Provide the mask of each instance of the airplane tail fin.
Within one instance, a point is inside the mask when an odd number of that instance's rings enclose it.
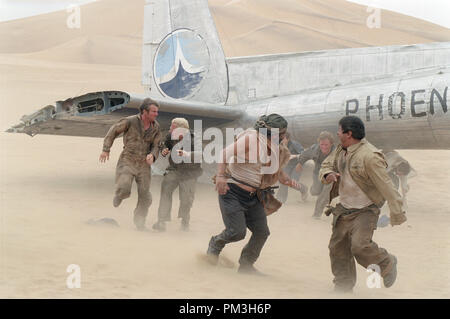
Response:
[[[220,104],[225,104],[228,93],[228,76],[225,56],[219,39],[213,19],[209,10],[207,0],[146,0],[144,11],[143,53],[142,59],[142,83],[151,96],[158,98],[169,98]]]

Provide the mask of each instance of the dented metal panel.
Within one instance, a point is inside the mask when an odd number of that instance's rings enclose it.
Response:
[[[270,98],[275,95],[295,94],[304,90],[331,87],[362,81],[370,81],[381,77],[398,76],[402,73],[428,68],[443,66],[450,66],[450,41],[441,43],[421,44],[415,45],[360,48],[310,52],[291,54],[265,55],[252,57],[232,58],[227,59],[230,81],[230,87],[234,88],[239,104],[250,100],[247,93],[249,89],[256,91],[256,99]]]

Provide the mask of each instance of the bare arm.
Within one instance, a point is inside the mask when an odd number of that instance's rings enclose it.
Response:
[[[225,148],[222,152],[222,156],[221,160],[218,164],[217,168],[216,181],[216,190],[222,195],[226,194],[229,188],[226,181],[225,173],[226,165],[238,155],[238,152],[245,152],[245,157],[248,158],[249,146],[250,142],[251,142],[250,138],[247,134],[246,136],[240,138],[236,141]]]
[[[293,188],[297,189],[300,187],[298,183],[294,180],[289,177],[282,169],[279,174],[279,181],[281,184],[289,186]]]

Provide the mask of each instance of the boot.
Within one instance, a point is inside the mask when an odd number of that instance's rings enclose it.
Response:
[[[308,187],[306,185],[302,184],[300,184],[300,188],[301,196],[302,201],[306,201],[308,197]]]
[[[213,248],[214,237],[213,235],[210,240],[206,254],[207,258],[207,262],[215,266],[218,264],[220,251],[217,251],[217,250]]]
[[[116,195],[113,199],[113,206],[116,207],[117,207],[121,204],[122,200],[122,199],[117,196]]]
[[[396,281],[397,273],[397,259],[394,255],[390,255],[391,260],[392,264],[392,267],[389,273],[386,274],[383,278],[384,286],[387,288],[391,287],[395,282]]]
[[[240,265],[238,269],[238,273],[242,274],[253,275],[262,276],[266,276],[266,275],[258,270],[251,264],[243,263],[245,264],[240,264]]]
[[[335,284],[333,292],[339,294],[345,294],[349,293],[349,294],[353,293],[353,289],[354,288],[350,287],[336,285]]]
[[[164,221],[158,221],[151,227],[155,230],[162,232],[166,231],[166,226]]]
[[[135,214],[134,217],[134,222],[136,227],[138,231],[148,231],[148,229],[145,225],[145,220],[146,218],[140,215]]]
[[[189,231],[189,222],[187,220],[183,219],[182,218],[181,225],[181,230],[184,231]]]

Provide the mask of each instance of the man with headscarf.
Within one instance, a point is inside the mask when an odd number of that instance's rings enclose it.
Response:
[[[222,161],[218,163],[216,178],[216,189],[219,194],[219,204],[225,228],[221,233],[211,237],[207,252],[208,261],[213,264],[217,264],[219,255],[226,244],[244,239],[247,227],[252,233],[250,240],[243,249],[239,261],[240,265],[237,272],[251,274],[261,274],[253,265],[259,256],[263,246],[270,233],[267,223],[267,214],[274,212],[268,207],[272,205],[268,199],[276,201],[275,206],[279,208],[280,204],[272,195],[270,187],[278,181],[283,184],[298,188],[298,184],[287,176],[281,168],[288,163],[290,156],[289,150],[280,143],[286,132],[288,122],[279,114],[262,115],[253,128],[248,129],[237,136],[235,142],[226,147],[222,153]]]
[[[140,114],[127,117],[121,119],[110,128],[104,139],[103,148],[102,152],[99,158],[100,162],[104,162],[109,159],[110,150],[114,141],[119,135],[123,134],[123,150],[118,161],[116,168],[116,187],[115,196],[113,200],[113,206],[118,207],[122,201],[130,196],[133,179],[137,182],[138,200],[134,213],[134,223],[139,231],[147,230],[145,226],[145,222],[149,207],[152,201],[150,190],[151,171],[150,167],[158,157],[159,151],[159,145],[161,136],[160,127],[156,119],[158,115],[159,104],[149,98],[145,98],[140,107]]]

